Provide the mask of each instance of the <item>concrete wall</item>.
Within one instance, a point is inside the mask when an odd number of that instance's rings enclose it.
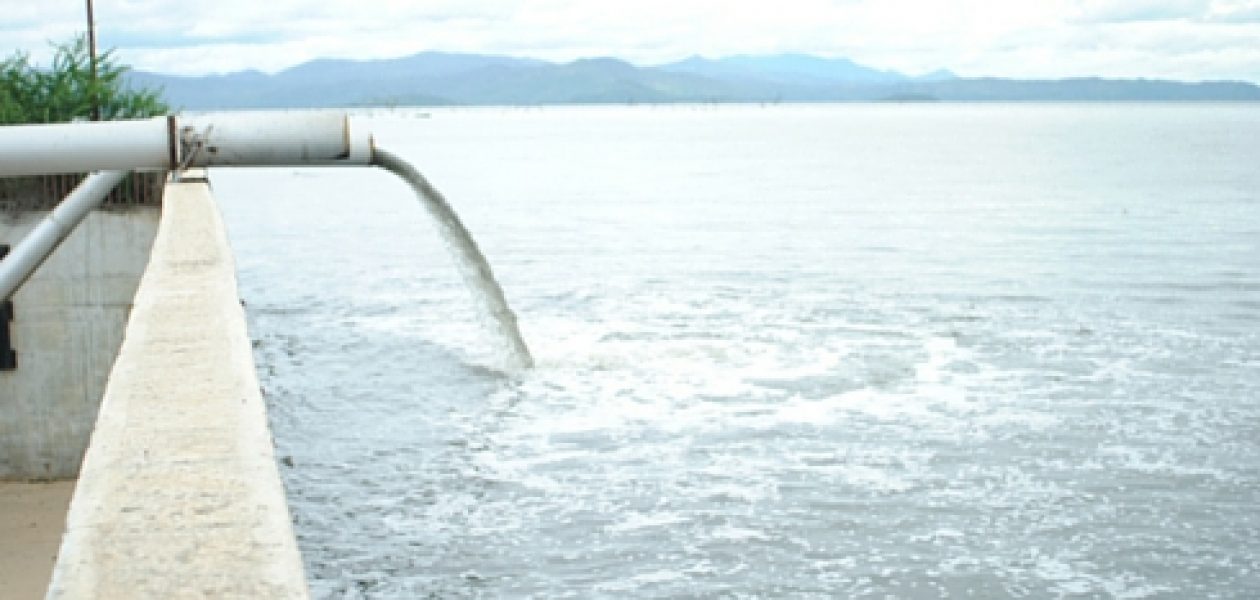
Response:
[[[304,598],[309,594],[277,468],[236,283],[234,265],[217,209],[205,183],[168,184],[161,225],[123,343],[109,380],[67,520],[67,525],[48,598]]]
[[[19,367],[13,371],[0,371],[0,480],[63,479],[76,477],[95,419],[107,377],[121,343],[134,296],[158,226],[159,208],[151,206],[93,212],[67,239],[13,298],[15,320],[9,325]],[[47,212],[0,214],[0,244],[15,245]]]

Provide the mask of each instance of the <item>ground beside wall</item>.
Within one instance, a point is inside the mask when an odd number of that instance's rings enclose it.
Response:
[[[38,600],[44,598],[64,529],[66,513],[74,487],[73,480],[47,483],[0,482],[0,596],[6,600]]]

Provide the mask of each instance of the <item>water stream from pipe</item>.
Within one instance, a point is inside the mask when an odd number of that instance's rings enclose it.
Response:
[[[533,367],[533,358],[520,333],[516,317],[507,302],[501,287],[495,278],[488,262],[470,233],[441,193],[435,188],[411,164],[391,153],[376,147],[373,158],[373,163],[400,176],[411,185],[431,215],[453,256],[462,276],[503,342],[512,365],[517,368],[526,369]]]

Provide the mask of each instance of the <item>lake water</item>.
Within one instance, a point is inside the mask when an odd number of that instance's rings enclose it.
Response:
[[[1260,105],[844,105],[822,106],[398,110],[370,116],[380,145],[410,159],[449,197],[491,261],[539,365],[529,372],[510,371],[427,216],[404,183],[379,170],[217,170],[212,180],[230,228],[284,478],[313,591],[317,598],[1252,598],[1260,596]]]

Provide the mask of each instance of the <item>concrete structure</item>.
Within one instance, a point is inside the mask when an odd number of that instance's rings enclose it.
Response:
[[[159,209],[153,204],[94,211],[79,228],[75,230],[13,298],[14,319],[8,325],[11,345],[17,356],[16,370],[0,370],[0,480],[49,480],[75,478],[94,424],[109,372],[122,340],[133,298],[148,259],[150,248],[158,227]],[[0,214],[0,245],[15,245],[48,213],[42,210]]]
[[[29,124],[0,127],[0,148],[6,151],[0,166],[0,192],[6,192],[14,177],[93,172],[58,208],[53,219],[41,225],[42,213],[23,208],[19,197],[18,220],[0,230],[0,244],[14,245],[12,259],[0,263],[0,299],[15,289],[14,303],[20,315],[12,337],[21,348],[20,369],[8,371],[9,347],[0,348],[0,481],[73,478],[94,418],[102,382],[114,355],[152,235],[154,217],[114,220],[109,213],[88,212],[126,171],[161,172],[191,166],[282,166],[370,166],[375,150],[370,132],[352,124],[347,114],[321,111],[285,113],[230,113],[84,123]],[[25,286],[17,287],[61,237],[85,213],[90,221],[79,227]],[[7,334],[7,310],[0,312],[1,326]],[[0,193],[0,206],[12,203],[7,193]],[[109,227],[93,226],[93,221],[109,221]],[[126,231],[132,225],[148,228],[143,231]],[[97,187],[103,194],[83,193]]]
[[[372,137],[340,113],[231,114],[90,123],[24,125],[0,128],[0,147],[12,150],[0,164],[0,178],[50,175],[54,183],[77,172],[95,172],[39,228],[43,198],[29,205],[30,180],[0,179],[0,210],[14,216],[4,223],[0,244],[15,245],[13,259],[0,263],[0,295],[13,294],[18,320],[11,329],[19,365],[12,371],[7,334],[0,349],[0,480],[25,481],[78,477],[47,598],[306,598],[309,594],[277,468],[226,236],[204,176],[192,173],[166,186],[160,220],[152,207],[125,212],[91,211],[125,171],[157,172],[211,165],[369,166],[375,163]],[[21,288],[17,288],[80,217],[89,217]],[[0,551],[0,568],[23,564],[11,559],[24,549]],[[21,484],[10,483],[5,498],[22,496]]]
[[[236,286],[234,264],[219,215],[205,183],[186,182],[167,186],[161,224],[117,361],[110,376],[67,521],[67,525],[48,598],[306,598],[308,592],[278,472]]]
[[[0,128],[0,148],[10,149],[0,169],[0,210],[11,216],[0,230],[0,244],[14,245],[13,260],[0,262],[0,296],[12,295],[18,320],[10,327],[4,307],[0,354],[0,480],[31,481],[78,477],[47,598],[306,598],[309,594],[279,477],[225,232],[204,177],[194,173],[166,186],[160,220],[154,207],[119,211],[92,211],[126,170],[156,173],[189,167],[281,165],[368,166],[375,164],[372,137],[341,113],[183,115],[133,121],[24,125]],[[88,170],[94,173],[39,227],[48,197],[61,198],[45,185]],[[12,572],[24,550],[5,546],[0,554],[0,575]],[[1,508],[11,511],[26,491],[10,482]],[[88,219],[59,246],[55,244],[85,214]],[[29,189],[43,189],[44,197],[30,204]],[[18,367],[13,371],[10,346],[16,346]],[[37,541],[48,541],[46,526]]]

